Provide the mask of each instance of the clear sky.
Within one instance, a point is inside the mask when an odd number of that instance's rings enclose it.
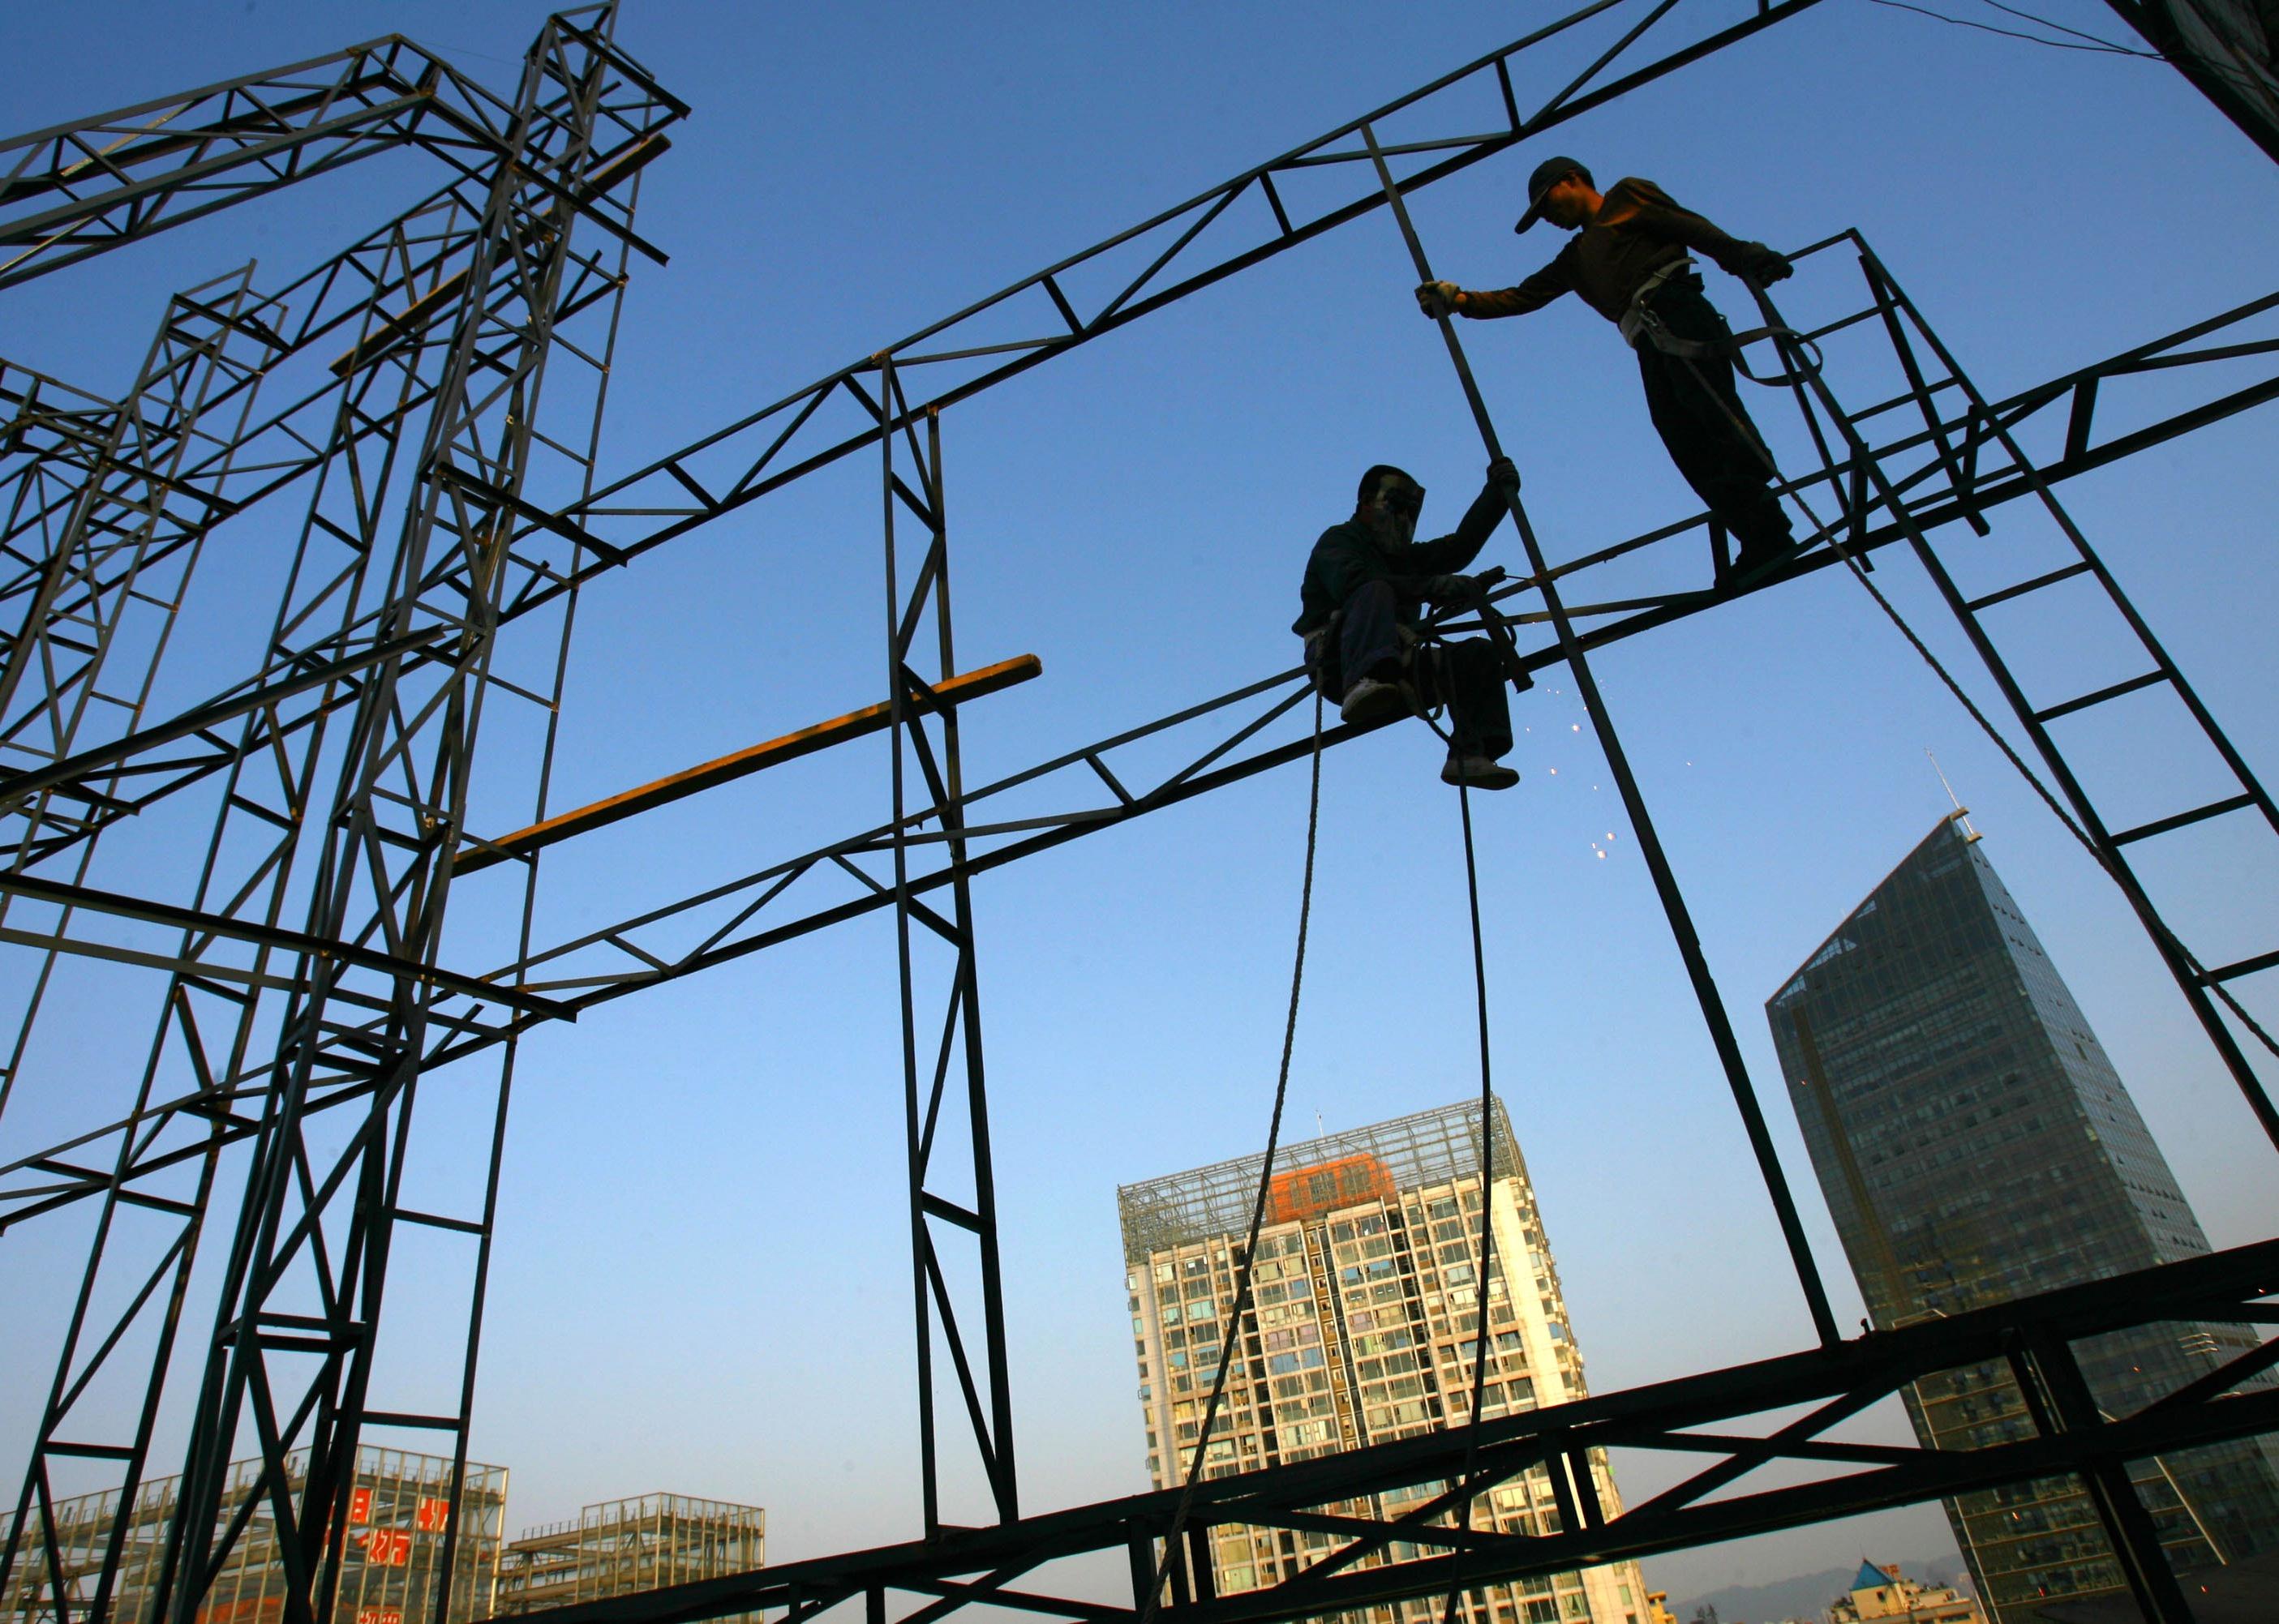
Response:
[[[657,1488],[765,1504],[779,1561],[917,1533],[892,938],[877,916],[610,1006],[523,1048],[473,1452],[513,1468],[512,1529]],[[618,37],[695,111],[645,180],[640,228],[673,257],[634,272],[603,464],[626,471],[935,318],[1510,40],[1554,14],[1539,5],[712,5],[632,0]],[[1403,463],[1431,488],[1424,527],[1453,525],[1485,462],[1393,224],[1379,212],[955,410],[943,421],[963,663],[1036,652],[1045,677],[967,713],[968,781],[1012,770],[1284,668],[1302,555],[1372,461]],[[1999,396],[2267,292],[2279,244],[2279,175],[2177,76],[2156,62],[2030,46],[1860,0],[1826,4],[1561,130],[1552,140],[1608,178],[1645,174],[1737,234],[1792,247],[1859,226],[1989,396]],[[2271,1156],[2122,903],[1850,580],[1831,571],[1609,650],[1596,667],[1727,1000],[1845,1324],[1861,1313],[1781,1092],[1760,1004],[1948,808],[1933,749],[2221,1245],[2273,1232]],[[1116,1228],[1115,1185],[1257,1149],[1272,1092],[1304,830],[1304,774],[1290,769],[996,873],[977,890],[1019,1435],[1031,1507],[1077,1504],[1146,1486]],[[1599,1391],[1807,1346],[1812,1335],[1711,1049],[1571,683],[1555,673],[1517,703],[1519,790],[1477,802],[1498,1068]],[[656,552],[584,595],[554,802],[566,808],[880,698],[876,464],[865,456]],[[1349,1126],[1463,1097],[1477,1088],[1456,807],[1422,729],[1392,729],[1331,755],[1292,1126]],[[2270,617],[2278,469],[2267,408],[2064,487],[2061,494],[2252,762],[2279,764]],[[26,130],[401,30],[502,88],[543,14],[534,4],[95,2],[0,13],[9,126]],[[1526,321],[1462,329],[1550,552],[1570,557],[1694,510],[1648,426],[1631,363],[1607,323],[1570,300]],[[166,293],[242,262],[282,281],[436,184],[416,163],[383,161],[41,281],[0,300],[0,353],[109,395],[127,387]],[[539,939],[559,940],[879,819],[886,748],[873,739],[593,836],[548,858]],[[93,1028],[145,1033],[154,981],[87,976],[58,988],[46,1077],[0,1129],[12,1156],[131,1086]],[[81,1234],[66,1220],[1,1250],[0,1461],[22,1459]],[[1508,234],[1537,143],[1425,191],[1412,207],[1439,273],[1474,287],[1515,282],[1555,245]],[[265,616],[289,527],[282,517],[215,552],[157,701],[187,702],[239,676],[243,631]],[[1930,1509],[1648,1564],[1673,1593],[1945,1548],[1944,1520]],[[2160,877],[2214,959],[2270,946],[2271,854],[2212,836]],[[2203,771],[2149,709],[2089,725],[2086,761],[2125,821],[2169,809]],[[2041,697],[2129,675],[2054,610],[2022,632]],[[204,813],[122,837],[93,883],[180,876]],[[2023,574],[2047,538],[2040,520],[2004,509],[1989,540],[1943,543],[1972,582]],[[1990,707],[1996,695],[1910,562],[1876,576]],[[474,960],[506,892],[471,885],[452,923]],[[1836,309],[1844,266],[1831,255],[1782,292],[1797,310]],[[440,1089],[421,1103],[444,1170],[471,1125]],[[1639,563],[1631,582],[1705,583],[1694,542]],[[2088,0],[2052,0],[2053,18],[2108,36],[2120,26]],[[1751,402],[1784,456],[1804,436],[1774,395]],[[1631,1496],[1669,1481],[1659,1465],[1620,1462]],[[390,1308],[416,1334],[426,1302],[407,1288]],[[1711,296],[1740,316],[1739,286],[1713,273]],[[1482,562],[1523,563],[1508,529]]]

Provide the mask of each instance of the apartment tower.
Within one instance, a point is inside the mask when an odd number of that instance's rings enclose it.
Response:
[[[1494,1237],[1485,1295],[1491,1342],[1482,1413],[1487,1418],[1585,1397],[1584,1367],[1523,1163],[1500,1101],[1492,1111],[1491,1176],[1484,1187],[1480,1111],[1477,1102],[1451,1106],[1287,1147],[1278,1160],[1257,1250],[1254,1308],[1209,1439],[1198,1436],[1234,1305],[1239,1255],[1255,1200],[1263,1157],[1255,1155],[1121,1188],[1119,1204],[1150,1476],[1158,1488],[1179,1483],[1200,1447],[1206,1475],[1218,1476],[1468,1423],[1482,1292],[1477,1253],[1484,1194]],[[1647,1594],[1633,1562],[1469,1592],[1462,1613],[1473,1624],[1644,1624]],[[1339,1537],[1231,1527],[1216,1531],[1213,1575],[1222,1594],[1274,1584],[1344,1544]],[[1540,1469],[1480,1497],[1473,1526],[1524,1535],[1559,1530],[1549,1478]],[[1368,1610],[1372,1624],[1431,1624],[1440,1605],[1435,1599]],[[1354,1511],[1392,1519],[1445,1487],[1436,1481]],[[1597,1492],[1611,1515],[1621,1504],[1603,1458],[1592,1463]],[[1395,1543],[1385,1559],[1414,1559],[1417,1547]]]

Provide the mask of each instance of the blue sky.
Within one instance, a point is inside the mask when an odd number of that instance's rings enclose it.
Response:
[[[766,1504],[779,1560],[915,1533],[892,940],[876,918],[617,1003],[523,1047],[474,1452],[513,1468],[513,1528],[658,1487]],[[1510,5],[714,7],[635,0],[618,39],[696,111],[645,180],[641,227],[673,261],[635,269],[602,463],[627,471],[982,295],[1509,40],[1553,13]],[[968,780],[1009,771],[1284,667],[1302,554],[1371,461],[1401,462],[1432,488],[1424,525],[1453,524],[1485,461],[1390,221],[1376,214],[986,395],[943,420],[963,664],[1036,652],[1046,676],[968,713]],[[2279,240],[2271,165],[2168,68],[2142,60],[2036,48],[1856,0],[1828,4],[1557,133],[1601,175],[1646,174],[1737,234],[1792,246],[1859,226],[1989,396],[1999,396],[2266,292]],[[1786,1108],[1758,1006],[1948,807],[1924,752],[1934,749],[2220,1245],[2272,1232],[2269,1155],[2125,908],[1850,580],[1831,571],[1613,649],[1595,667],[1720,980],[1845,1324],[1860,1313]],[[1032,1506],[1073,1504],[1145,1486],[1115,1229],[1114,1185],[1256,1149],[1270,1099],[1295,910],[1306,783],[1288,770],[992,875],[977,891],[1018,1421]],[[1708,1043],[1571,684],[1555,674],[1515,704],[1523,787],[1477,805],[1500,1082],[1535,1177],[1593,1384],[1603,1390],[1804,1345],[1811,1334]],[[568,807],[879,698],[876,467],[862,457],[660,550],[585,594],[554,802]],[[1347,1126],[1463,1097],[1476,1086],[1456,810],[1423,730],[1391,730],[1331,755],[1293,1123]],[[2060,493],[2253,763],[2275,761],[2268,410],[2066,486]],[[400,30],[502,87],[542,12],[511,4],[180,3],[0,17],[12,128],[27,129]],[[1552,555],[1569,557],[1690,512],[1612,330],[1577,303],[1462,333]],[[281,280],[433,186],[418,165],[385,160],[14,291],[0,307],[0,352],[107,395],[127,387],[166,292],[255,257]],[[886,749],[871,740],[591,837],[549,859],[540,939],[564,938],[878,819]],[[1537,148],[1523,148],[1423,193],[1412,208],[1439,273],[1475,287],[1515,282],[1555,245],[1508,232]],[[253,519],[207,567],[161,693],[186,701],[233,678],[289,532]],[[1672,1593],[1944,1547],[1944,1520],[1932,1509],[1650,1564]],[[2173,865],[2179,916],[2247,952],[2273,913],[2268,852],[2215,836]],[[2090,764],[2122,806],[2155,808],[2199,769],[2146,712],[2093,739]],[[0,1126],[0,1149],[127,1085],[98,1035],[57,1039],[54,1088]],[[27,1311],[0,1330],[0,1459],[20,1459],[54,1320]],[[0,1296],[39,1308],[81,1243],[65,1223],[0,1246]],[[1995,697],[1916,569],[1897,557],[1876,577],[1981,698]],[[2010,579],[2047,543],[2045,522],[2006,509],[1989,541],[1950,544],[1958,573]],[[190,817],[122,838],[95,877],[173,873],[203,828]],[[2023,631],[2043,693],[2097,678],[2097,651],[2060,619]],[[440,1087],[420,1107],[440,1182],[475,1126]],[[146,983],[90,974],[58,992],[58,1012],[128,1007]],[[1707,573],[1693,542],[1639,564],[1632,579],[1692,586]],[[1831,255],[1782,293],[1806,311],[1849,294]],[[499,892],[454,903],[470,960],[496,931]],[[1752,403],[1784,454],[1802,431],[1767,394]],[[2053,17],[2112,34],[2104,9],[2068,0]],[[390,1320],[415,1337],[426,1299],[407,1283]],[[1483,562],[1522,562],[1508,532]]]

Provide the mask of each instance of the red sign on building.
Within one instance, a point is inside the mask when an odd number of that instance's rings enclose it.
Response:
[[[421,1531],[440,1532],[444,1531],[449,1520],[450,1502],[447,1499],[422,1496],[418,1502],[415,1518],[416,1527]]]
[[[350,1523],[361,1525],[369,1523],[372,1506],[372,1490],[368,1487],[358,1487],[351,1490],[349,1499],[348,1520]]]
[[[403,1614],[400,1609],[386,1609],[375,1607],[367,1607],[357,1610],[356,1624],[403,1624]]]
[[[360,1536],[358,1542],[368,1562],[380,1566],[407,1566],[412,1542],[411,1533],[407,1529],[372,1529]]]

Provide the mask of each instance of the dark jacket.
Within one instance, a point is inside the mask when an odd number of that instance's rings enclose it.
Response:
[[[1692,250],[1702,252],[1729,272],[1753,272],[1767,251],[1761,244],[1735,239],[1702,217],[1681,207],[1654,182],[1633,177],[1619,180],[1606,193],[1597,218],[1577,230],[1551,263],[1512,288],[1467,292],[1454,305],[1460,315],[1487,319],[1531,312],[1572,290],[1610,321],[1621,321],[1638,289],[1655,271]]]
[[[1390,581],[1402,600],[1400,615],[1403,624],[1416,624],[1423,594],[1416,584],[1426,577],[1460,572],[1476,557],[1508,509],[1502,494],[1491,483],[1472,503],[1454,533],[1431,540],[1402,544],[1390,553],[1380,547],[1370,530],[1356,518],[1331,527],[1321,535],[1309,555],[1301,589],[1301,612],[1291,629],[1302,636],[1322,628],[1360,586],[1374,580]]]

